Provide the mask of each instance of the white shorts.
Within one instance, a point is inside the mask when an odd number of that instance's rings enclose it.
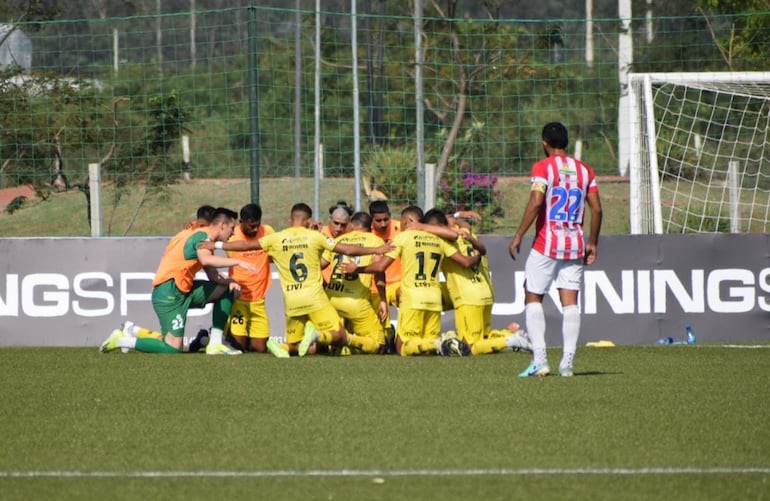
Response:
[[[525,289],[529,292],[540,295],[546,294],[553,282],[557,289],[579,290],[582,282],[584,264],[582,259],[568,260],[559,260],[548,257],[533,249],[532,248],[525,265]]]

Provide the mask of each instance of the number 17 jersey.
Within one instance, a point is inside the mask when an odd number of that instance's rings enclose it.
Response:
[[[536,221],[536,236],[532,247],[545,256],[561,260],[583,259],[585,248],[583,226],[585,202],[588,193],[598,192],[595,176],[592,168],[576,159],[565,155],[554,155],[533,164],[531,180],[532,184],[531,190],[543,192],[545,197]]]

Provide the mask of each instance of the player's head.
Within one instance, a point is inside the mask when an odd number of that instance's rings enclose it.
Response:
[[[386,232],[390,225],[391,214],[387,202],[380,200],[370,202],[369,209],[369,213],[372,218],[372,230],[376,233],[382,234]]]
[[[342,208],[347,212],[348,216],[352,216],[354,212],[354,208],[347,203],[347,202],[343,200],[338,200],[335,205],[334,205],[329,208],[329,214],[330,216],[338,209]]]
[[[401,228],[405,230],[413,223],[421,221],[424,214],[421,208],[415,205],[410,206],[402,210],[401,215]]]
[[[253,237],[257,235],[261,224],[262,211],[260,206],[258,204],[250,203],[243,206],[240,211],[240,227],[243,234],[249,237]]]
[[[337,237],[347,232],[351,217],[347,207],[337,206],[331,213],[329,219],[329,227],[332,237]]]
[[[367,213],[362,211],[354,213],[351,219],[350,224],[353,229],[366,232],[370,232],[372,227],[372,217]]]
[[[310,225],[312,218],[312,210],[308,204],[300,202],[293,205],[291,209],[290,218],[290,222],[291,226],[300,226],[307,227]]]
[[[213,238],[218,241],[227,241],[232,235],[238,215],[235,211],[222,207],[215,209],[210,226],[213,231],[210,235]]]
[[[203,227],[207,226],[211,223],[214,213],[216,209],[210,205],[202,205],[197,209],[196,214],[196,227]]]
[[[566,127],[562,124],[558,122],[552,122],[545,125],[542,132],[542,139],[546,155],[551,155],[547,148],[563,150],[568,146],[568,133]]]
[[[423,223],[444,226],[448,226],[448,220],[444,212],[438,209],[434,208],[427,211],[424,215],[421,220]]]

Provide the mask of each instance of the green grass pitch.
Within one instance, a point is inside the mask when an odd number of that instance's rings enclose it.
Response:
[[[517,378],[530,356],[512,353],[468,358],[373,356],[327,357],[281,360],[263,354],[229,357],[99,354],[96,349],[0,348],[2,403],[0,410],[0,497],[4,500],[67,499],[270,499],[366,500],[389,499],[445,500],[450,499],[767,499],[770,495],[770,348],[695,346],[580,348],[576,362],[576,377]],[[559,348],[548,352],[552,366],[558,364]]]

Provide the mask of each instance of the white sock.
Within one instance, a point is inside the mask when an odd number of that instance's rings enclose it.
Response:
[[[536,302],[530,302],[525,307],[526,326],[532,347],[535,365],[541,365],[547,362],[545,336],[545,328],[546,330],[545,318],[542,303]]]
[[[117,339],[117,347],[122,348],[135,349],[137,338],[130,336],[123,336]]]
[[[208,346],[215,346],[223,343],[223,330],[221,329],[212,327],[209,334],[209,339]]]
[[[574,358],[576,351],[580,328],[581,320],[579,308],[577,305],[571,305],[563,308],[563,321],[562,325],[563,343],[563,356],[559,367],[572,367]]]

